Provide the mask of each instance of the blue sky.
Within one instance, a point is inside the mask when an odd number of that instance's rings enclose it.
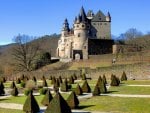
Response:
[[[92,9],[95,13],[99,10],[101,10],[105,15],[109,11],[112,17],[112,34],[114,35],[118,35],[126,31],[127,29],[132,28],[136,28],[141,31],[145,33],[149,31],[150,31],[150,8],[149,3],[150,5],[150,0],[0,0],[0,45],[10,43],[12,42],[13,37],[19,34],[25,34],[33,36],[38,36],[49,35],[55,33],[60,33],[61,31],[62,24],[65,18],[68,18],[71,27],[75,16],[77,16],[80,10],[81,6],[83,6],[84,7],[86,12],[90,9]]]

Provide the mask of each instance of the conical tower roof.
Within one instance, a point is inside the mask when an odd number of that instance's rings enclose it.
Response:
[[[87,20],[86,14],[84,9],[82,5],[80,12],[81,20],[81,22],[86,22]]]
[[[64,99],[59,92],[58,92],[52,100],[48,106],[45,112],[46,113],[72,113],[70,108],[67,103]]]
[[[63,30],[68,31],[69,31],[69,24],[67,18],[64,20],[63,26]]]

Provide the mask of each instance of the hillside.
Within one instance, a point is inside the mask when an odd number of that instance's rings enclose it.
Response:
[[[121,54],[119,55],[117,64],[122,64],[120,65],[128,64],[137,63],[141,62],[141,58],[142,59],[149,62],[150,58],[150,39],[150,35],[148,35],[132,40],[137,44],[143,47],[143,51],[139,53],[131,53]],[[71,69],[76,69],[79,67],[85,67],[90,66],[91,68],[102,67],[108,67],[112,65],[111,62],[111,61],[114,56],[110,54],[108,55],[92,56],[91,55],[89,60],[88,60],[70,63],[68,69],[73,70]],[[14,67],[12,62],[14,61],[11,54],[12,54],[12,47],[16,45],[14,44],[8,44],[10,45],[0,46],[0,73],[4,73],[8,75],[13,74],[14,72]],[[40,47],[42,51],[47,52],[51,52],[51,55],[54,56],[55,56],[57,45],[58,47],[58,40],[60,36],[61,35],[52,34],[54,35],[47,35],[39,38],[35,40],[34,41],[34,42],[39,41],[40,43]],[[45,71],[50,69],[44,69]],[[49,66],[45,67],[48,68],[49,68]],[[52,65],[51,68],[53,68]],[[57,66],[56,64],[55,68]],[[128,63],[127,61],[128,59]]]

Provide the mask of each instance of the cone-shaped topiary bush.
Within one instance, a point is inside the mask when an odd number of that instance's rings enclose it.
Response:
[[[127,79],[127,77],[125,72],[124,70],[121,77],[121,81],[126,81]]]
[[[99,87],[96,85],[92,93],[93,96],[99,96],[101,92],[100,91]]]
[[[21,79],[19,78],[17,78],[16,83],[19,84],[21,83]]]
[[[54,96],[54,97],[48,106],[45,112],[46,113],[72,113],[70,108],[66,101],[64,99],[59,92]]]
[[[3,82],[0,82],[0,95],[4,95],[5,94]]]
[[[24,80],[25,77],[23,73],[20,78],[22,80]]]
[[[73,76],[70,76],[69,81],[70,84],[74,84],[74,81]]]
[[[58,79],[60,84],[63,83],[62,78],[60,75]]]
[[[102,79],[105,84],[107,84],[107,82],[105,74],[104,74]]]
[[[43,79],[43,87],[48,87],[46,80],[47,79]]]
[[[88,80],[85,80],[82,86],[82,89],[83,93],[90,93],[91,91],[91,89],[87,81]]]
[[[19,93],[17,87],[16,89],[16,85],[11,92],[11,95],[14,96],[18,96]]]
[[[83,93],[81,88],[79,84],[77,84],[77,86],[75,90],[76,95],[82,95],[82,93]]]
[[[32,79],[36,84],[37,80],[35,76],[34,75]]]
[[[77,77],[75,73],[73,75],[73,79],[76,80],[77,80]]]
[[[106,85],[100,75],[99,77],[96,85],[98,86],[101,93],[106,93],[107,91]]]
[[[54,78],[53,76],[52,79],[51,84],[55,84],[56,80],[55,76]]]
[[[15,87],[16,87],[14,80],[11,84],[10,88],[13,89]]]
[[[53,98],[52,94],[51,93],[49,89],[46,93],[46,94],[42,100],[41,102],[44,106],[48,106],[50,102]]]
[[[35,113],[39,112],[40,109],[38,104],[33,95],[31,91],[27,98],[23,106],[23,111],[25,111],[27,113]]]
[[[50,75],[49,80],[52,80],[52,76],[51,77]]]
[[[68,91],[68,85],[67,81],[64,81],[61,85],[60,89],[61,91],[66,92]]]
[[[112,77],[111,84],[109,85],[114,86],[119,86],[120,81],[119,80],[115,75],[112,75]]]
[[[84,73],[81,75],[82,79],[82,80],[86,80],[86,74]]]
[[[74,91],[72,91],[67,100],[67,102],[71,109],[74,109],[78,107],[79,103],[79,101]]]

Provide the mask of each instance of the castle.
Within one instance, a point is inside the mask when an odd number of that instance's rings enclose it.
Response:
[[[80,14],[76,17],[75,18],[73,26],[73,28],[69,28],[69,24],[67,19],[64,21],[62,29],[61,36],[58,42],[58,46],[56,52],[56,54],[59,58],[64,59],[88,59],[89,57],[89,55],[97,55],[101,54],[112,53],[112,49],[113,41],[111,38],[111,17],[109,11],[106,17],[101,11],[98,11],[95,15],[90,9],[86,15],[84,8],[82,7],[80,11]]]

